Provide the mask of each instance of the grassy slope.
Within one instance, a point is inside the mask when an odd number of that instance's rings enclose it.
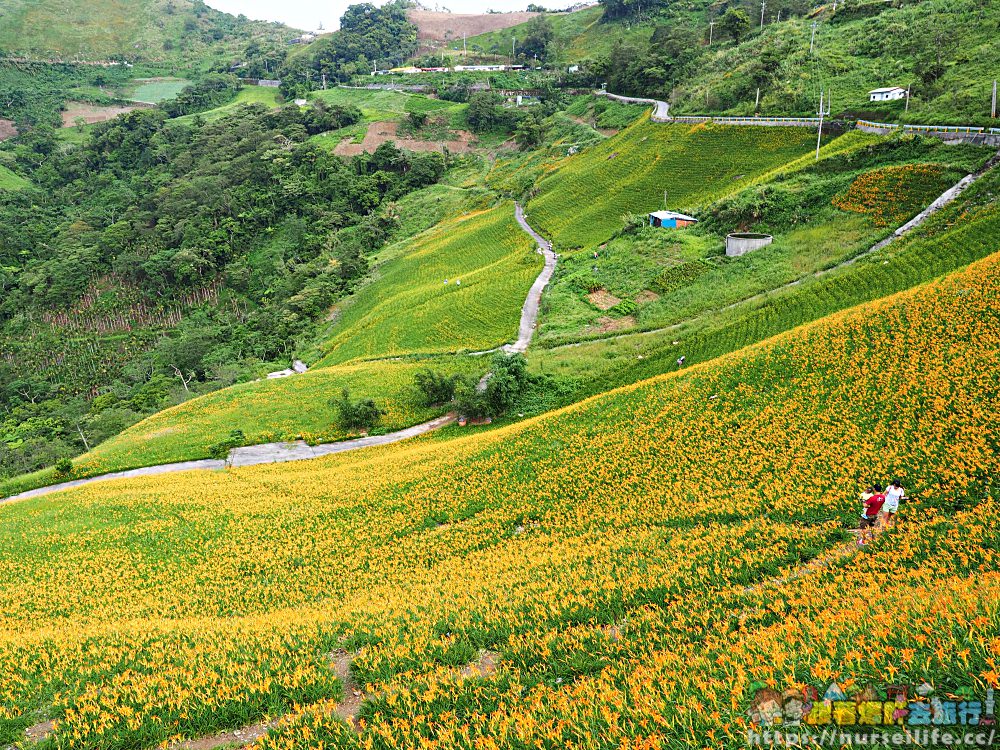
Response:
[[[243,105],[260,104],[273,109],[281,105],[282,98],[278,89],[274,88],[248,85],[243,87],[231,101],[214,109],[175,118],[172,122],[190,124],[199,119],[208,122],[217,120],[229,113],[237,107]]]
[[[209,447],[228,438],[232,430],[241,429],[248,445],[304,439],[310,445],[354,438],[358,435],[337,426],[337,409],[330,403],[347,387],[353,398],[372,398],[386,413],[371,434],[381,434],[408,427],[446,413],[447,409],[422,406],[412,380],[418,370],[429,367],[437,371],[477,374],[486,362],[469,358],[441,358],[419,361],[366,363],[315,370],[293,377],[240,384],[202,396],[156,413],[76,459],[71,476],[58,476],[51,468],[0,483],[0,496],[56,482],[142,467],[211,457]]]
[[[742,718],[758,682],[824,684],[835,674],[847,687],[931,680],[942,689],[984,693],[1000,624],[996,501],[985,496],[1000,468],[994,437],[1000,429],[1000,329],[992,322],[1000,294],[1000,258],[995,256],[953,277],[834,316],[702,367],[629,387],[511,428],[449,442],[423,441],[310,463],[115,482],[0,508],[1,693],[11,710],[0,720],[0,737],[10,742],[40,715],[64,719],[56,732],[79,747],[152,746],[174,735],[202,735],[304,705],[306,715],[258,748],[356,747],[356,739],[320,699],[341,694],[327,655],[334,649],[361,650],[351,669],[371,699],[364,708],[365,730],[389,746],[453,747],[466,732],[494,738],[493,747],[569,744],[598,735],[614,746],[652,736],[677,746],[738,747],[746,740]],[[892,474],[921,500],[904,506],[900,527],[855,557],[757,590],[745,588],[838,545],[856,522],[859,487]],[[484,679],[461,679],[455,668],[475,659],[481,647],[500,653],[500,672]]]
[[[703,362],[851,306],[903,291],[990,255],[1000,247],[1000,169],[994,168],[955,202],[931,218],[926,224],[884,249],[838,271],[805,279],[798,285],[785,288],[727,310],[712,311],[673,329],[650,335],[638,334],[536,352],[531,364],[539,371],[577,379],[582,384],[577,394],[599,392],[624,383],[677,369],[674,360],[683,353],[689,363]]]
[[[362,119],[356,124],[339,130],[313,136],[313,142],[333,148],[346,137],[350,137],[356,142],[361,142],[370,123],[384,121],[397,121],[410,112],[423,113],[435,118],[447,118],[450,128],[466,128],[465,113],[468,105],[402,92],[354,89],[346,88],[334,88],[311,93],[309,98],[321,100],[332,105],[350,105],[358,107],[362,113]]]
[[[384,252],[378,277],[345,304],[333,336],[324,346],[327,352],[320,365],[337,364],[360,358],[395,356],[416,352],[429,353],[487,349],[515,339],[523,301],[543,262],[534,251],[534,242],[518,228],[513,216],[513,204],[506,203],[447,221],[422,235]]]
[[[553,49],[556,62],[569,62],[595,58],[608,53],[616,42],[631,43],[647,43],[654,27],[649,23],[627,24],[602,24],[603,9],[597,5],[567,14],[550,14],[554,35]],[[512,37],[524,38],[526,34],[525,23],[507,29],[482,34],[468,38],[467,46],[470,51],[504,55],[510,52]],[[461,50],[461,39],[457,47]]]
[[[279,25],[252,22],[238,35],[225,36],[219,41],[212,40],[213,33],[225,18],[224,26],[231,23],[222,13],[209,9],[200,13],[192,0],[1,0],[0,8],[0,48],[45,59],[79,59],[93,61],[127,58],[155,62],[167,61],[200,64],[215,56],[220,64],[229,55],[238,54],[252,38],[289,39],[295,32]]]
[[[533,222],[563,250],[594,246],[606,240],[622,227],[622,215],[629,212],[643,213],[663,207],[664,191],[671,209],[690,210],[742,188],[755,177],[803,155],[815,141],[815,131],[797,128],[761,128],[718,126],[657,125],[644,119],[604,142],[568,160],[541,181],[527,209]]]
[[[31,184],[28,180],[16,174],[6,167],[0,165],[0,190],[9,191],[21,190],[27,187]]]
[[[954,147],[930,139],[899,148],[881,138],[853,131],[825,145],[820,163],[811,157],[782,167],[763,184],[731,198],[736,204],[753,206],[757,221],[743,225],[723,220],[681,232],[648,228],[609,241],[596,259],[585,253],[565,258],[548,293],[539,341],[550,344],[595,337],[611,315],[612,327],[648,329],[674,324],[784,285],[833,266],[863,252],[913,216],[988,157],[992,151],[968,146]],[[772,233],[775,243],[740,259],[724,256],[724,233],[737,230]],[[832,205],[855,180],[863,181],[875,179],[862,194],[870,201],[850,212]],[[586,293],[598,286],[625,302],[622,310],[600,311],[589,301]],[[898,175],[899,185],[879,188],[878,175]],[[725,202],[707,208],[703,218],[710,219],[729,204]],[[872,190],[895,195],[888,203],[876,200]],[[777,216],[773,205],[783,206]]]

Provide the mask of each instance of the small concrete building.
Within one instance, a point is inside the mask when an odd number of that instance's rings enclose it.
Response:
[[[652,227],[675,228],[682,228],[694,225],[699,222],[696,218],[677,212],[664,210],[649,213],[649,223]]]
[[[871,102],[890,101],[904,99],[907,93],[905,88],[897,87],[889,87],[871,90],[869,94]]]

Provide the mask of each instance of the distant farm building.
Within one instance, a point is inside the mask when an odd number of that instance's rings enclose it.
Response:
[[[898,87],[890,87],[871,90],[869,94],[871,102],[900,100],[905,98],[907,93],[905,88]]]
[[[696,218],[680,213],[672,211],[657,211],[649,214],[649,223],[652,227],[675,228],[682,228],[694,225],[699,221]]]

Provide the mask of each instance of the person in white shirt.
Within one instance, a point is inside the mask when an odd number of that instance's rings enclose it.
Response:
[[[893,480],[885,493],[886,500],[882,508],[880,515],[880,521],[883,528],[886,528],[894,524],[895,517],[898,510],[899,501],[905,496],[905,491],[901,486],[899,480]]]

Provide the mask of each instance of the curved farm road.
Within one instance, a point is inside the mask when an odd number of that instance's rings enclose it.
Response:
[[[669,103],[660,100],[622,96],[610,93],[606,91],[594,91],[595,95],[602,96],[625,103],[632,104],[638,104],[652,106],[654,110],[650,118],[654,122],[668,122],[672,120],[669,114]]]
[[[540,235],[528,224],[522,207],[519,203],[515,203],[515,217],[521,228],[535,240],[538,246],[537,252],[543,256],[545,260],[543,269],[531,287],[522,309],[518,339],[513,343],[501,348],[508,353],[522,353],[526,351],[532,339],[537,323],[543,291],[550,281],[555,270],[557,259],[551,244]]]
[[[0,504],[41,496],[80,486],[114,479],[150,476],[194,470],[220,470],[230,467],[239,467],[304,460],[370,447],[390,444],[428,433],[455,421],[455,415],[450,414],[424,423],[383,435],[369,436],[333,443],[311,446],[302,441],[263,444],[232,449],[226,461],[207,459],[165,464],[106,474],[42,487],[0,499]],[[523,230],[534,238],[538,245],[538,252],[545,257],[545,265],[533,284],[523,305],[517,341],[500,348],[510,353],[523,353],[531,342],[537,322],[542,294],[555,270],[556,256],[550,243],[538,234],[526,221],[522,207],[515,203],[515,216]]]

